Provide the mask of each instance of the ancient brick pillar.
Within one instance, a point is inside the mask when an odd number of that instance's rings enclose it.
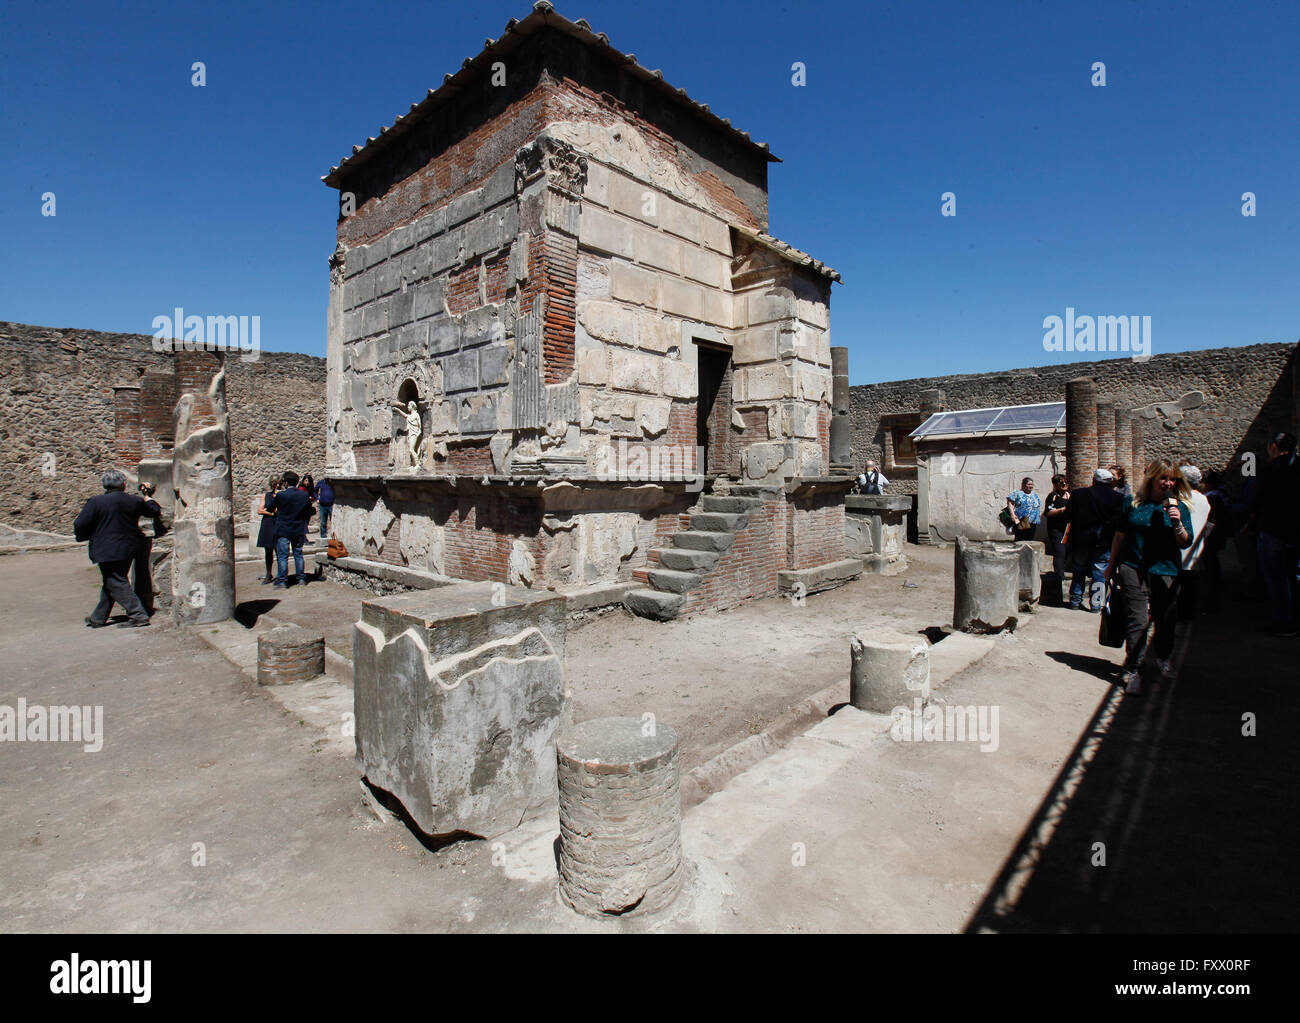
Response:
[[[1133,474],[1133,439],[1132,430],[1133,418],[1131,409],[1116,407],[1115,412],[1115,455],[1112,463],[1122,466],[1126,473]]]
[[[173,415],[178,396],[176,375],[172,372],[147,372],[141,380],[140,417],[141,441],[141,458],[150,459],[168,456],[174,445],[174,426]]]
[[[1068,380],[1066,387],[1066,452],[1067,474],[1072,487],[1084,487],[1090,484],[1092,474],[1098,463],[1096,381],[1089,376]]]
[[[312,679],[325,673],[325,651],[323,635],[293,624],[282,624],[259,636],[257,646],[257,680],[260,685],[280,685]]]
[[[675,731],[663,724],[649,725],[640,718],[604,718],[586,721],[557,736],[560,835],[558,855],[560,895],[567,904],[583,914],[596,917],[632,912],[651,913],[669,906],[683,882],[679,748]]]
[[[218,352],[201,350],[185,350],[179,341],[174,343],[175,393],[177,397],[187,394],[194,396],[189,413],[190,430],[196,430],[218,425],[218,414],[208,394],[210,383],[224,365],[223,358]],[[177,445],[181,438],[174,436],[173,440]]]
[[[938,388],[922,390],[919,395],[919,410],[923,419],[944,410],[946,406],[946,399],[945,392]]]
[[[1104,467],[1114,463],[1116,455],[1116,427],[1115,406],[1113,402],[1105,402],[1099,401],[1097,405],[1097,443],[1098,453],[1097,457],[1098,465]]]
[[[1135,417],[1132,421],[1131,428],[1132,466],[1126,467],[1129,477],[1130,486],[1136,488],[1146,465],[1143,428],[1140,419]]]
[[[141,389],[136,385],[113,386],[114,406],[114,454],[117,464],[133,472],[141,457],[141,422],[140,411]]]

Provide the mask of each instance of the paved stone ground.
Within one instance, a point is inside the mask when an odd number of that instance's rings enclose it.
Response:
[[[94,598],[97,574],[79,552],[0,558],[1,702],[98,703],[105,707],[105,748],[90,754],[71,744],[0,744],[0,927],[16,931],[270,931],[902,930],[1228,930],[1294,928],[1294,883],[1288,875],[1297,819],[1282,743],[1295,734],[1295,641],[1244,639],[1240,618],[1202,627],[1179,679],[1137,700],[1113,699],[1119,708],[1054,832],[1044,838],[1039,818],[1053,804],[1080,739],[1113,697],[1108,668],[1118,658],[1094,644],[1095,617],[1049,609],[935,694],[939,700],[1001,707],[998,751],[983,753],[970,743],[898,744],[881,734],[889,719],[845,709],[744,773],[685,815],[683,840],[693,863],[688,889],[671,914],[655,920],[586,921],[559,905],[554,894],[554,809],[548,808],[497,844],[470,842],[429,850],[399,823],[378,821],[361,809],[355,768],[336,741],[270,699],[199,637],[158,626],[145,630],[87,630],[80,622]],[[730,615],[701,616],[684,627],[752,643],[738,621],[780,636],[795,614],[784,602],[759,602]],[[846,590],[809,600],[810,622],[855,619],[861,607]],[[645,635],[638,657],[681,661],[682,628]],[[842,665],[825,670],[847,675],[847,631],[828,624],[827,653],[842,644]],[[1079,865],[1097,840],[1108,842],[1109,872]],[[1258,706],[1259,739],[1241,739],[1238,712]],[[1035,870],[1016,872],[1023,845],[1046,851]],[[950,593],[937,559],[934,608]],[[748,671],[756,677],[773,658],[762,649]],[[192,866],[195,842],[205,843],[206,866]],[[921,629],[933,616],[917,606],[911,624]]]

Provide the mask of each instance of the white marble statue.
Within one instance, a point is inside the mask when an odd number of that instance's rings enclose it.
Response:
[[[415,400],[411,400],[404,406],[399,402],[393,402],[393,407],[404,415],[407,425],[407,436],[409,452],[409,467],[413,470],[419,466],[418,454],[422,431],[421,417]]]

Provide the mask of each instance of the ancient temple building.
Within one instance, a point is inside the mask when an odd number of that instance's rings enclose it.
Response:
[[[774,155],[590,29],[542,3],[324,177],[340,194],[337,248],[330,264],[327,461],[337,496],[334,531],[349,549],[351,568],[385,563],[418,574],[576,590],[623,587],[634,610],[658,616],[727,605],[808,579],[818,586],[852,572],[844,560],[843,476],[830,476],[831,368],[828,301],[837,272],[768,234],[767,169]]]

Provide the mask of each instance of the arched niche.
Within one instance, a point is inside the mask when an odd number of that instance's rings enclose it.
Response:
[[[418,385],[414,379],[406,378],[400,384],[392,400],[391,456],[394,467],[398,469],[414,469],[419,467],[413,463],[409,446],[407,417],[404,411],[410,401],[415,401],[421,417],[421,445],[428,432],[428,411],[420,394]]]

